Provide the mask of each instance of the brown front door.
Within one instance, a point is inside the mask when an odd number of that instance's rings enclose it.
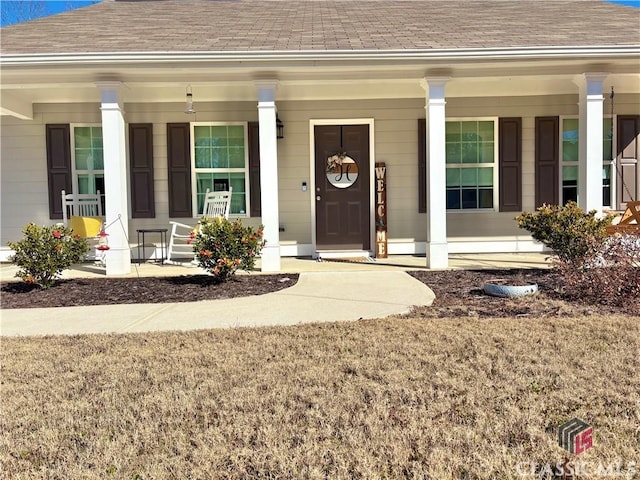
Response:
[[[328,125],[315,127],[315,151],[316,245],[318,250],[370,250],[370,169],[369,146],[369,125]],[[328,171],[328,158],[341,153],[345,153],[344,163]]]

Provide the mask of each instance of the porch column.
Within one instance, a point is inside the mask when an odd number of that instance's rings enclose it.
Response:
[[[106,275],[118,275],[130,273],[131,269],[131,253],[128,238],[128,206],[126,162],[125,124],[119,90],[122,82],[97,82],[96,86],[101,90],[101,103],[104,166],[105,202],[105,213],[109,245],[106,257]]]
[[[266,244],[261,253],[261,270],[265,272],[276,272],[281,270],[281,262],[279,238],[279,207],[278,184],[278,164],[276,126],[276,113],[275,94],[278,84],[276,80],[255,81],[258,92],[259,137],[260,157],[260,168],[261,214],[264,227],[264,237]]]
[[[425,77],[421,83],[426,92],[426,151],[427,221],[427,235],[426,254],[427,268],[448,268],[448,250],[446,228],[446,176],[445,121],[445,85],[450,77]]]
[[[604,105],[603,82],[607,75],[606,73],[585,73],[577,79],[579,90],[579,160],[578,199],[579,207],[586,211],[596,210],[601,214],[603,206],[602,201],[603,131],[603,109]]]

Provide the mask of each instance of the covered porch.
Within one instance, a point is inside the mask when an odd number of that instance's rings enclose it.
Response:
[[[541,187],[551,175],[561,183],[560,165],[547,170],[538,153],[546,148],[557,153],[561,139],[554,145],[540,145],[537,130],[539,117],[579,118],[578,201],[583,209],[603,211],[603,145],[602,122],[605,116],[636,113],[638,102],[636,67],[632,58],[606,63],[611,48],[594,49],[594,56],[604,61],[557,58],[553,48],[527,52],[536,61],[520,59],[524,49],[500,52],[509,62],[495,61],[496,52],[467,51],[469,62],[441,54],[424,54],[408,61],[389,58],[388,54],[300,54],[271,58],[274,68],[265,69],[256,64],[245,65],[241,54],[221,60],[209,55],[180,59],[180,68],[168,67],[161,55],[148,59],[144,70],[129,64],[135,54],[127,54],[112,66],[93,67],[75,58],[38,58],[39,76],[29,75],[34,59],[15,61],[3,76],[3,130],[17,134],[7,147],[7,153],[24,152],[30,131],[37,135],[49,124],[93,125],[101,127],[106,224],[120,226],[109,231],[110,250],[106,260],[107,275],[132,274],[132,244],[138,228],[166,228],[171,218],[194,223],[197,218],[198,179],[192,167],[173,164],[172,150],[184,150],[183,162],[195,156],[194,128],[199,125],[242,124],[248,137],[254,124],[257,165],[249,156],[244,172],[244,208],[231,216],[253,225],[263,224],[266,242],[259,268],[264,272],[282,272],[284,258],[318,255],[317,164],[327,159],[317,158],[315,124],[369,124],[370,164],[385,162],[389,171],[388,254],[411,254],[426,268],[446,268],[455,264],[455,255],[464,253],[541,251],[541,247],[516,228],[512,218],[523,210],[533,210],[542,199]],[[447,205],[446,125],[448,120],[486,119],[495,122],[495,157],[510,147],[513,170],[495,164],[492,182],[492,207],[475,211],[452,211]],[[30,169],[38,172],[39,187],[23,171],[24,163],[16,160],[3,161],[3,174],[15,180],[3,186],[3,243],[17,235],[25,217],[16,213],[27,191],[34,204],[27,220],[51,222],[45,206],[55,192],[56,184],[42,182],[49,145],[41,137],[27,152]],[[499,143],[498,118],[522,118],[518,141],[511,146]],[[363,230],[372,256],[375,232],[374,191],[371,187],[364,215],[369,219]],[[169,126],[187,125],[184,136],[177,140]],[[135,126],[148,125],[144,138],[137,144]],[[284,138],[276,139],[276,117],[284,123]],[[616,112],[607,101],[612,84],[616,91]],[[193,112],[185,112],[186,93],[191,93]],[[424,142],[415,122],[425,118]],[[371,168],[366,182],[373,187],[375,174]],[[424,155],[426,168],[418,170],[419,156]],[[508,191],[515,196],[503,200],[499,197]],[[246,150],[252,148],[249,138],[244,138]],[[259,214],[250,210],[260,203]],[[304,66],[313,59],[315,67]],[[558,201],[561,189],[553,193]]]

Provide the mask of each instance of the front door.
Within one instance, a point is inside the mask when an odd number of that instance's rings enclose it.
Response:
[[[323,125],[315,127],[315,156],[316,246],[317,250],[370,250],[370,169],[369,146],[369,125]]]

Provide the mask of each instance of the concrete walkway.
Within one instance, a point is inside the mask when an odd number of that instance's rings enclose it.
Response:
[[[361,319],[379,318],[409,312],[413,306],[431,305],[435,297],[431,289],[405,272],[409,270],[424,269],[424,257],[396,256],[384,261],[360,263],[319,262],[308,259],[283,259],[282,272],[300,273],[299,281],[292,287],[266,295],[220,300],[183,303],[116,305],[21,309],[0,309],[0,335],[5,336],[141,332],[171,330],[190,330],[229,327],[248,327],[274,325],[290,325],[309,322],[351,321]],[[545,267],[546,263],[542,254],[504,255],[465,257],[457,261],[466,263],[461,268]],[[197,268],[192,268],[143,264],[134,268],[131,276],[181,275],[203,273]],[[79,278],[104,276],[103,270],[89,265],[82,265],[65,272],[64,278]],[[15,272],[15,266],[3,263],[0,267],[0,279],[9,281]]]
[[[257,296],[220,300],[183,303],[116,305],[1,310],[0,331],[3,336],[128,332],[141,332],[171,330],[186,330],[246,326],[289,325],[308,322],[326,322],[378,318],[410,311],[412,305],[430,305],[435,297],[429,288],[406,273],[399,271],[357,271],[353,272],[310,272],[301,274],[298,282],[293,286],[278,292]]]

